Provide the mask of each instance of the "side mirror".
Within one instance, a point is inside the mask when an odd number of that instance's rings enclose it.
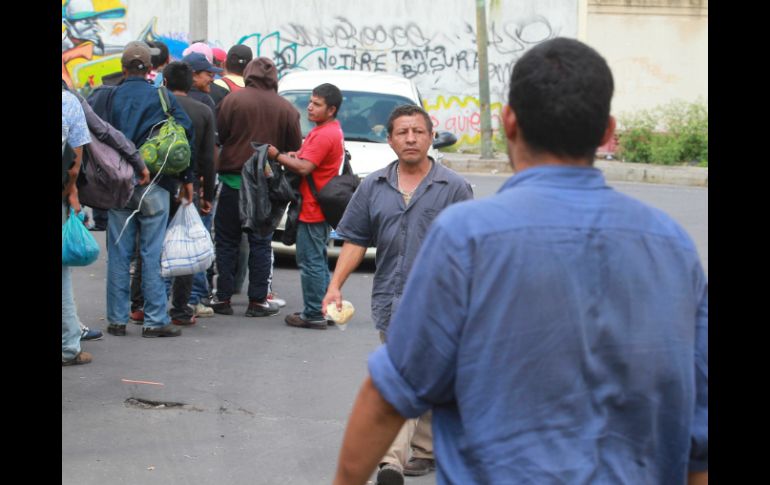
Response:
[[[450,132],[446,131],[437,132],[436,137],[433,142],[432,146],[436,149],[453,145],[457,142],[456,136]]]

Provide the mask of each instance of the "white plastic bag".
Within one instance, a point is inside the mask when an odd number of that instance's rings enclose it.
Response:
[[[189,275],[204,271],[211,265],[215,258],[214,247],[209,233],[203,224],[194,204],[187,204],[183,202],[169,225],[165,235],[161,258],[161,276],[166,277]]]

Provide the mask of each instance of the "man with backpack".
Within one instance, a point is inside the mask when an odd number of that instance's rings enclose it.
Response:
[[[107,286],[107,306],[108,334],[124,336],[129,318],[129,291],[130,281],[129,266],[139,234],[138,241],[142,262],[142,291],[145,298],[142,337],[173,337],[181,334],[180,329],[173,326],[166,310],[167,299],[163,280],[160,273],[160,259],[170,207],[170,194],[176,194],[180,179],[183,183],[181,195],[191,202],[193,187],[193,168],[189,166],[177,176],[155,175],[148,189],[135,190],[138,209],[130,202],[126,208],[109,210],[107,237],[108,263]],[[158,90],[145,77],[151,66],[151,54],[146,44],[134,41],[127,45],[121,58],[124,80],[115,88],[99,88],[92,93],[89,102],[99,115],[126,135],[137,147],[141,147],[157,127],[168,120]],[[193,142],[193,123],[170,92],[168,111],[184,130],[188,141]]]
[[[245,86],[245,81],[243,75],[246,66],[253,58],[251,48],[245,45],[239,44],[231,47],[228,51],[224,66],[224,74],[220,79],[216,79],[211,85],[209,94],[213,100],[218,110],[221,100],[230,93],[235,92],[241,89]]]

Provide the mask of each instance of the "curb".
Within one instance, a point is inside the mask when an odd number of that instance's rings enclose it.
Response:
[[[667,166],[610,161],[597,159],[594,166],[603,172],[607,181],[637,182],[701,187],[708,187],[708,168],[702,167],[678,166]],[[443,153],[442,163],[449,168],[460,173],[490,174],[507,173],[512,174],[513,172],[507,159],[500,158],[490,159],[482,159],[477,155],[469,154]]]

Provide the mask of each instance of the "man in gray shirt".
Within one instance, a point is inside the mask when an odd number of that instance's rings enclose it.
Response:
[[[415,105],[404,105],[393,110],[388,121],[388,142],[399,158],[387,166],[369,175],[357,189],[336,229],[338,236],[345,240],[321,308],[333,302],[341,309],[341,286],[362,261],[368,246],[376,246],[376,267],[372,295],[372,316],[383,343],[386,339],[389,321],[399,302],[412,265],[433,219],[446,207],[456,202],[473,199],[471,186],[459,175],[434,161],[428,154],[433,138],[432,122],[427,112]],[[415,420],[408,420],[381,461],[376,483],[383,485],[403,485],[403,474],[422,475],[434,470],[430,424],[431,416],[429,412]],[[410,448],[413,448],[412,458],[408,461]]]

